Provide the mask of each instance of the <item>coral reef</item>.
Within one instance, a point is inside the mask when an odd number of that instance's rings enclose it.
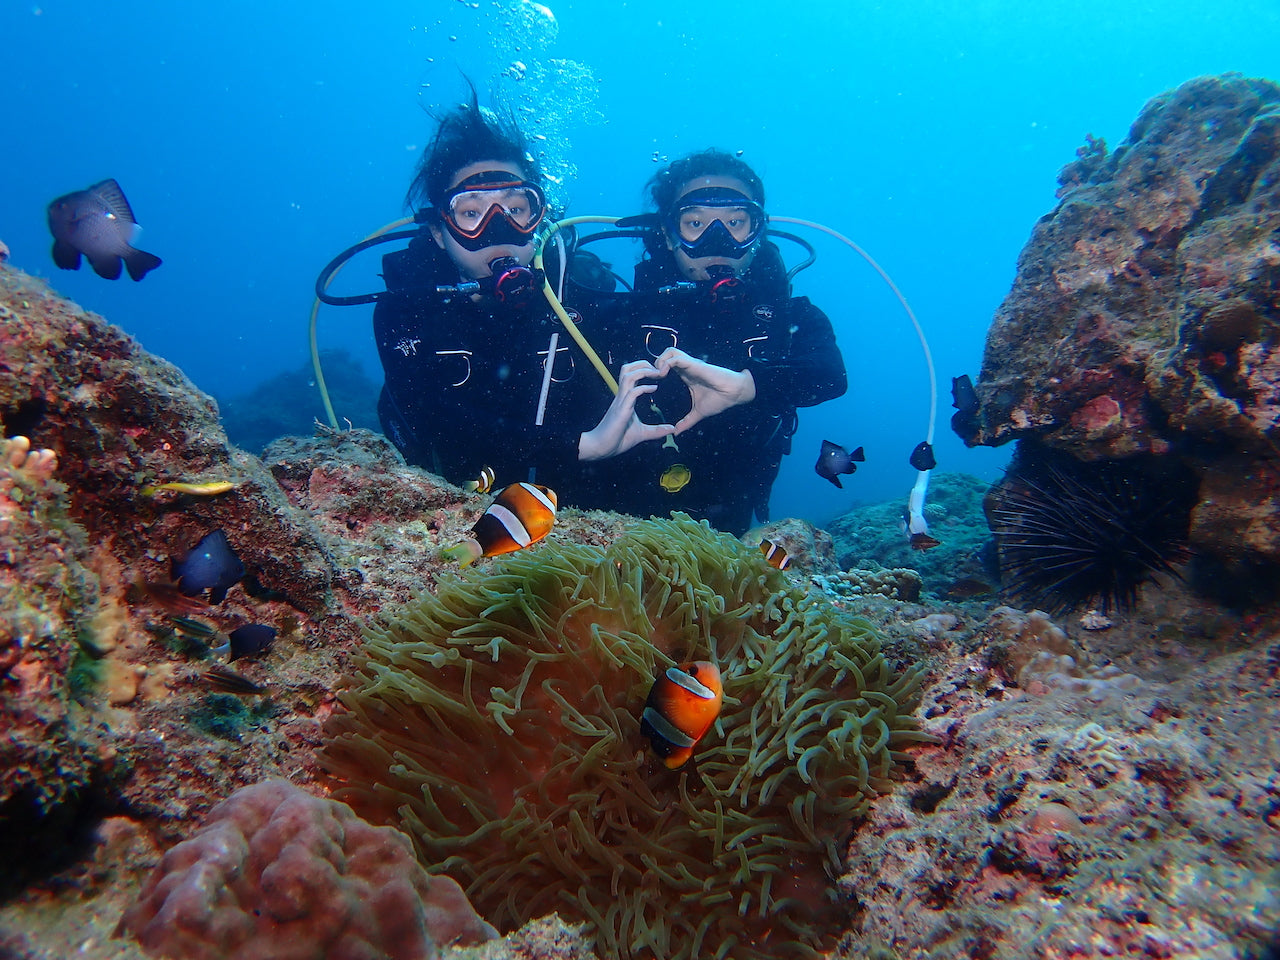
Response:
[[[1082,460],[1121,460],[1141,454],[1181,459],[1202,482],[1188,533],[1193,550],[1227,570],[1235,581],[1267,564],[1273,590],[1280,553],[1279,365],[1275,291],[1280,269],[1280,84],[1227,74],[1193,80],[1148,102],[1115,153],[1094,141],[1061,174],[1060,204],[1038,222],[1019,260],[1017,278],[989,329],[980,378],[975,386],[980,408],[955,423],[966,443],[996,445],[1030,437]]]
[[[154,638],[170,611],[138,583],[159,584],[168,579],[170,556],[187,550],[211,529],[225,529],[267,600],[235,588],[225,604],[207,610],[223,623],[274,618],[353,640],[352,622],[325,631],[307,619],[331,607],[332,559],[307,517],[294,511],[266,468],[227,445],[212,403],[171,366],[146,354],[120,330],[62,298],[19,270],[0,264],[0,418],[6,433],[19,432],[30,441],[9,442],[1,473],[0,586],[9,634],[0,655],[10,662],[20,641],[23,656],[0,677],[8,727],[1,780],[0,855],[16,869],[5,872],[5,882],[25,882],[29,870],[56,870],[79,849],[66,838],[83,834],[95,808],[161,818],[186,816],[189,803],[205,810],[231,789],[225,782],[238,768],[251,777],[256,764],[208,763],[201,737],[185,723],[185,701],[206,696],[185,681],[186,658],[158,645]],[[234,491],[207,500],[173,493],[148,497],[141,489],[150,482],[171,480],[235,480]],[[179,776],[182,790],[162,788]]]
[[[51,848],[41,843],[34,826],[66,804],[77,803],[95,776],[103,774],[103,739],[88,715],[75,701],[76,687],[88,683],[87,666],[78,650],[77,636],[90,627],[97,604],[98,580],[87,567],[90,551],[84,535],[68,517],[67,488],[56,479],[57,457],[49,450],[34,450],[25,436],[0,441],[0,545],[4,550],[0,582],[0,858],[16,867],[32,857],[57,857]],[[24,879],[24,872],[17,868],[0,872],[0,897]]]
[[[473,912],[457,883],[446,877],[431,877],[415,862],[408,838],[391,827],[373,827],[358,818],[347,805],[315,797],[283,780],[270,780],[238,791],[214,808],[193,835],[167,852],[143,889],[139,901],[123,914],[118,933],[134,937],[154,956],[183,960],[290,956],[302,960],[335,960],[382,957],[392,960],[427,960],[438,956],[437,944],[480,942],[497,934]]]
[[[990,542],[990,533],[983,512],[983,499],[990,489],[988,484],[966,474],[935,471],[925,512],[931,531],[941,542],[939,546],[923,551],[912,549],[902,528],[903,501],[857,505],[825,526],[834,543],[835,557],[840,568],[851,571],[872,571],[888,569],[910,569],[918,572],[923,594],[945,595],[950,585],[962,578],[994,579],[994,571],[987,572],[984,552]]]
[[[17,960],[145,960],[137,942],[110,936],[163,854],[237,787],[280,775],[310,788],[337,679],[350,674],[362,618],[431,591],[438,601],[486,597],[490,617],[517,624],[532,595],[503,592],[514,580],[506,563],[486,563],[458,585],[438,553],[465,535],[487,502],[404,465],[380,437],[355,429],[273,443],[266,465],[228,446],[211,401],[113,327],[0,263],[0,433],[30,438],[0,457],[0,818],[0,955]],[[842,567],[919,569],[926,583],[919,603],[858,594],[825,563],[822,534],[784,523],[769,528],[814,565],[781,573],[765,567],[755,546],[724,545],[732,562],[688,603],[638,562],[611,568],[647,588],[655,614],[618,640],[668,640],[667,626],[684,623],[689,651],[738,644],[763,614],[723,601],[762,588],[781,591],[783,619],[763,624],[790,664],[771,679],[773,696],[822,675],[823,661],[800,662],[804,615],[835,610],[842,625],[822,642],[867,644],[874,634],[889,663],[929,663],[926,722],[940,743],[913,750],[859,820],[823,816],[797,849],[806,885],[785,912],[821,903],[824,945],[838,937],[837,956],[1034,958],[1141,955],[1210,960],[1265,957],[1280,939],[1277,742],[1280,719],[1280,616],[1257,602],[1258,579],[1233,570],[1244,612],[1211,603],[1176,586],[1145,585],[1133,610],[1106,616],[1094,610],[1056,623],[1046,614],[939,600],[950,577],[978,575],[983,485],[965,478],[953,500],[940,474],[930,518],[945,544],[914,556],[896,531],[901,504],[869,511],[838,539]],[[154,588],[173,555],[222,528],[251,571],[222,602],[187,613],[223,633],[250,621],[280,630],[269,652],[233,665],[263,693],[236,698],[207,686],[211,651],[172,620],[172,594]],[[1243,450],[1202,473],[1191,535],[1217,555],[1274,538],[1270,501],[1257,495],[1268,466]],[[566,509],[538,549],[509,560],[539,584],[553,582],[565,564],[538,572],[543,559],[591,556],[591,583],[614,579],[604,563],[633,522],[615,515]],[[547,913],[497,941],[441,950],[455,960],[587,960],[596,929]],[[696,807],[719,759],[748,745],[723,725],[710,731],[676,779]],[[489,643],[498,631],[454,639],[478,677],[520,662],[517,650]],[[526,707],[618,678],[624,667],[602,661],[576,673],[578,687],[526,685]],[[512,729],[533,736],[570,767],[575,735],[546,712]],[[626,732],[625,770],[653,765],[627,704],[599,715]],[[793,933],[753,912],[740,918],[727,920],[763,931],[757,943],[716,948],[777,953]],[[142,488],[171,480],[236,482],[234,490],[208,499]],[[664,848],[640,863],[641,883],[661,888],[672,862]],[[686,584],[696,563],[673,543],[661,576]],[[839,904],[824,899],[832,853],[846,865]],[[668,907],[662,921],[701,923],[697,897]],[[706,896],[742,896],[722,859]],[[422,794],[411,781],[412,796],[377,792],[391,820]],[[1111,162],[1096,148],[1079,172],[1081,190]],[[751,714],[730,680],[726,719]],[[651,679],[634,668],[628,697],[642,703]],[[654,792],[687,822],[685,795]],[[817,777],[796,787],[806,797],[839,782]],[[935,569],[927,565],[972,534],[972,544]],[[584,603],[565,621],[577,630],[592,619]],[[569,825],[562,848],[588,863]],[[1181,455],[1211,458],[1217,446],[1196,444]],[[1237,525],[1246,498],[1257,497],[1251,521]],[[734,824],[750,812],[729,803],[724,816]],[[799,765],[780,744],[779,772]],[[582,918],[567,899],[545,908]],[[418,638],[381,646],[410,654]],[[445,763],[478,756],[463,745]],[[775,816],[788,830],[806,814]],[[598,884],[611,905],[611,873]]]
[[[923,582],[919,572],[910,568],[874,569],[861,569],[855,568],[836,575],[822,578],[821,583],[835,595],[845,597],[881,596],[894,600],[913,603],[920,601]]]
[[[1280,778],[1275,774],[1277,703],[1280,698],[1280,647],[1273,644],[1221,657],[1172,684],[1155,683],[1108,668],[1087,668],[1088,682],[1046,684],[1039,668],[1054,658],[1032,652],[1042,643],[1068,642],[1065,632],[1042,617],[1003,610],[978,632],[1021,651],[1026,688],[985,668],[981,639],[965,671],[962,658],[926,695],[926,728],[939,736],[941,745],[915,750],[917,780],[874,802],[870,822],[855,834],[843,885],[855,904],[849,956],[892,946],[892,955],[903,960],[1141,956],[1192,958],[1265,957],[1280,935],[1280,829]]]
[[[598,950],[608,957],[805,956],[838,935],[840,912],[827,887],[840,862],[838,841],[875,791],[886,789],[897,751],[918,736],[907,713],[920,680],[915,668],[894,675],[868,626],[801,592],[751,548],[684,518],[638,522],[606,549],[542,545],[449,581],[371,629],[363,664],[327,726],[322,761],[337,780],[336,795],[376,822],[398,822],[411,832],[425,864],[457,875],[480,910],[499,927],[512,927],[550,910],[592,922]],[[726,692],[723,712],[686,767],[673,772],[645,750],[638,721],[657,671],[692,658],[718,663]]]
[[[787,518],[766,523],[748,532],[742,539],[749,547],[758,547],[762,539],[767,538],[785,549],[790,560],[789,568],[793,573],[805,575],[834,573],[838,568],[835,559],[833,539],[829,533],[805,520],[794,518]]]

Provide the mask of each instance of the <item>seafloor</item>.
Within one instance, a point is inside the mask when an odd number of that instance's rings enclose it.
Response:
[[[11,266],[0,264],[0,414],[6,434],[56,452],[56,469],[9,443],[0,470],[0,958],[144,957],[136,944],[111,934],[161,855],[234,790],[276,775],[322,795],[314,757],[339,679],[349,671],[365,618],[433,588],[445,566],[436,550],[465,536],[482,501],[422,471],[405,467],[381,437],[364,431],[328,431],[275,443],[260,459],[229,446],[212,401],[118,330]],[[852,556],[890,549],[869,546],[878,514],[873,509],[833,524],[839,538],[792,520],[767,531],[793,548],[792,581],[875,623],[896,661],[923,664],[928,674],[918,718],[937,743],[913,746],[891,785],[854,827],[838,885],[845,918],[832,957],[1092,957],[1263,958],[1280,948],[1280,645],[1274,608],[1238,612],[1199,601],[1173,580],[1148,587],[1128,615],[1049,617],[1001,605],[995,596],[960,602],[939,599],[951,581],[972,582],[972,549],[921,577]],[[235,666],[269,694],[244,700],[213,691],[201,677],[207,666],[171,628],[170,597],[153,587],[170,577],[170,561],[215,527],[228,531],[250,573],[206,619],[278,623],[282,633],[267,656]],[[482,947],[444,948],[444,956],[579,957],[592,955],[584,933],[549,916]],[[954,477],[934,512],[935,530],[963,539],[979,524],[975,481]],[[551,541],[608,544],[635,519],[565,509]],[[220,496],[142,492],[145,485],[168,480],[229,480],[237,486]]]

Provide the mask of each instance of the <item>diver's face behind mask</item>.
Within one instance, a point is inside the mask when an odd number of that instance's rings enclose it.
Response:
[[[726,267],[737,277],[747,270],[767,227],[767,216],[759,203],[751,199],[749,187],[735,177],[700,177],[682,186],[679,199],[663,218],[667,242],[682,272],[688,280],[701,281],[723,278]]]
[[[499,258],[512,258],[526,267],[533,259],[535,234],[546,213],[545,196],[537,184],[525,179],[524,173],[515,164],[497,161],[480,161],[459,169],[452,179],[452,185],[437,209],[439,220],[430,227],[434,239],[449,255],[464,278],[480,280],[490,275],[490,263]]]

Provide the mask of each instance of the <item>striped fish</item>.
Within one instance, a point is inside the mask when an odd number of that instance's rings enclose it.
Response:
[[[768,538],[763,538],[758,546],[768,564],[780,570],[786,570],[791,565],[791,557],[783,546]]]
[[[496,479],[495,471],[490,466],[484,466],[480,471],[477,479],[469,480],[463,484],[464,489],[470,492],[485,494],[490,492]]]
[[[714,663],[707,661],[695,661],[668,668],[655,681],[649,693],[641,719],[641,733],[649,739],[653,750],[669,769],[678,769],[689,760],[696,745],[710,728],[720,713],[723,695],[720,671]]]
[[[544,486],[522,482],[502,488],[471,530],[473,536],[444,551],[445,556],[458,560],[465,567],[479,558],[514,552],[539,541],[548,535],[554,523],[557,507],[556,493]]]

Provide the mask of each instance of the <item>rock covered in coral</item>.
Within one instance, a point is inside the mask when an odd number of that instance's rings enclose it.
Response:
[[[1067,649],[1067,635],[1043,616],[1001,609],[978,635],[971,655],[958,657],[925,697],[926,728],[939,736],[940,746],[915,750],[915,779],[874,803],[870,819],[854,837],[844,887],[851,899],[854,936],[849,955],[877,955],[889,945],[900,960],[1145,956],[1209,960],[1267,956],[1280,936],[1280,819],[1280,779],[1275,770],[1280,647],[1264,644],[1202,664],[1193,675],[1169,684],[1140,679],[1113,666],[1073,671],[1056,683],[1054,673],[1067,659],[1043,648]],[[1019,648],[1023,688],[983,663],[1013,663],[985,644],[1003,639]]]
[[[213,400],[198,390],[176,367],[147,353],[121,330],[49,290],[44,284],[11,267],[0,265],[0,308],[6,316],[0,328],[0,420],[8,431],[25,433],[33,443],[54,449],[59,459],[59,479],[70,488],[69,513],[89,534],[96,553],[109,556],[136,578],[168,579],[170,555],[179,557],[209,532],[223,528],[247,567],[264,588],[280,593],[300,609],[318,613],[331,603],[332,559],[304,517],[290,512],[287,500],[261,464],[228,444]],[[235,489],[220,497],[146,496],[142,488],[169,481],[231,481]]]
[[[980,554],[989,537],[988,526],[983,514],[982,502],[989,489],[989,484],[967,474],[942,472],[933,476],[924,513],[931,532],[942,543],[929,550],[913,550],[901,523],[906,501],[890,501],[855,506],[826,525],[832,538],[838,565],[844,569],[910,568],[919,572],[922,590],[937,595],[944,595],[951,584],[963,577],[978,579],[989,576],[983,568]]]
[[[763,539],[768,539],[785,550],[789,562],[787,567],[793,574],[808,575],[833,574],[837,569],[832,537],[828,532],[803,519],[789,518],[769,522],[748,532],[742,539],[749,547],[757,547]]]
[[[1280,258],[1280,86],[1269,81],[1228,75],[1195,79],[1149,102],[1113,155],[1093,139],[1061,173],[1060,204],[1038,223],[1020,258],[1017,276],[989,331],[977,392],[978,410],[960,412],[952,423],[968,444],[994,445],[1029,436],[1082,460],[1121,459],[1141,454],[1182,456],[1206,482],[1190,524],[1192,546],[1229,562],[1280,561],[1277,448],[1280,432],[1280,333],[1275,322]]]
[[[391,827],[374,827],[359,819],[346,804],[317,798],[281,779],[240,789],[212,810],[203,825],[189,838],[167,852],[143,890],[139,901],[125,912],[116,935],[135,937],[151,955],[178,960],[211,960],[289,957],[298,960],[426,960],[439,956],[438,945],[477,943],[496,933],[474,913],[458,885],[447,877],[431,877],[415,862],[409,839]]]
[[[840,591],[840,595],[855,596],[879,596],[906,603],[915,603],[920,600],[923,582],[919,573],[912,568],[867,569],[854,568],[838,574],[836,579],[842,581],[848,589]]]
[[[481,503],[483,498],[470,495],[439,477],[405,464],[402,456],[384,435],[363,429],[331,430],[320,426],[315,437],[286,437],[269,444],[262,457],[291,502],[313,519],[332,547],[343,588],[375,608],[391,600],[403,601],[434,582],[434,573],[424,561],[441,538],[459,540],[468,527],[451,525],[451,512],[462,502]]]
[[[56,479],[57,458],[50,450],[33,449],[26,436],[0,440],[0,549],[6,561],[0,565],[0,732],[0,821],[11,826],[0,831],[0,849],[8,838],[7,858],[22,861],[33,823],[85,789],[94,775],[102,773],[104,765],[99,753],[103,739],[86,712],[76,702],[72,666],[77,656],[77,636],[90,629],[96,607],[97,577],[87,568],[91,551],[82,530],[69,518],[67,488]],[[0,882],[0,896],[20,877],[20,871],[12,870]]]
[[[364,662],[329,723],[322,761],[341,787],[336,794],[377,822],[397,822],[410,831],[425,863],[458,876],[481,911],[502,928],[551,911],[591,924],[602,956],[682,959],[710,955],[740,958],[804,956],[838,936],[841,910],[829,887],[839,863],[839,843],[872,794],[887,787],[894,761],[916,735],[909,711],[920,678],[916,670],[892,671],[869,624],[842,614],[825,599],[804,593],[753,549],[688,519],[639,521],[606,549],[548,542],[463,574],[372,627]],[[647,749],[640,722],[655,676],[688,659],[715,661],[724,682],[724,708],[685,766],[673,771]]]

